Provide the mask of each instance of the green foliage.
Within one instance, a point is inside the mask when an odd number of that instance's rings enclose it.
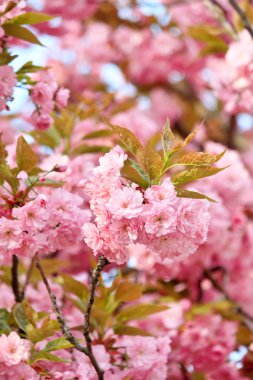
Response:
[[[167,306],[152,304],[138,304],[140,305],[136,305],[130,306],[125,308],[118,314],[116,319],[120,322],[124,322],[134,320],[142,319],[150,315],[163,311],[167,310],[168,308]]]
[[[19,171],[23,171],[23,170],[29,174],[37,165],[38,163],[38,158],[36,154],[32,149],[31,147],[26,141],[23,136],[20,136],[18,140],[16,150],[17,164]]]
[[[2,27],[5,33],[9,36],[14,37],[20,39],[24,41],[43,46],[36,36],[28,29],[24,28],[24,27],[17,24],[7,23],[6,23],[2,25]]]
[[[38,12],[27,12],[14,17],[11,21],[12,23],[20,25],[29,25],[38,24],[49,21],[50,20],[55,17],[42,13]]]

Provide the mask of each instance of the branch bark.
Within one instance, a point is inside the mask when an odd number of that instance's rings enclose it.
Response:
[[[246,30],[248,31],[252,38],[253,40],[253,30],[249,20],[246,13],[245,12],[238,4],[236,0],[229,0],[229,2],[230,4],[237,13],[241,19]]]
[[[93,271],[91,276],[90,283],[90,292],[88,301],[86,311],[84,315],[84,329],[83,333],[85,338],[88,355],[98,375],[98,380],[104,380],[103,371],[99,366],[95,357],[93,353],[92,346],[92,341],[90,335],[90,317],[94,300],[96,287],[97,287],[100,275],[104,267],[109,263],[107,259],[103,256],[100,256],[96,267]]]
[[[211,274],[210,272],[206,270],[205,273],[206,278],[209,279],[212,284],[214,288],[223,294],[226,300],[232,303],[236,303],[235,302],[227,293],[223,286],[219,284],[216,280]],[[239,306],[237,306],[236,309],[237,312],[245,319],[249,322],[253,323],[253,317],[244,310]]]
[[[12,288],[15,298],[15,300],[17,303],[22,302],[22,295],[20,291],[18,273],[19,260],[18,257],[15,255],[13,255],[12,258],[12,264],[11,273],[12,277],[11,282]]]
[[[41,265],[40,261],[37,255],[36,254],[35,259],[36,266],[40,273],[45,286],[46,286],[47,291],[50,298],[51,299],[52,307],[55,313],[62,332],[65,338],[79,351],[83,353],[88,356],[88,353],[86,348],[80,344],[78,340],[73,336],[65,320],[57,303],[57,301],[56,297],[53,293],[50,286],[43,269]]]
[[[88,301],[85,315],[84,330],[84,335],[86,343],[86,347],[80,344],[78,340],[74,337],[69,328],[57,303],[56,297],[53,293],[44,271],[39,260],[38,255],[35,255],[35,260],[36,266],[40,273],[45,286],[52,303],[52,307],[55,313],[62,332],[65,338],[72,344],[74,348],[88,356],[98,376],[99,380],[104,380],[104,372],[100,367],[93,353],[92,347],[92,343],[90,335],[90,315],[94,301],[96,287],[102,270],[104,266],[108,264],[108,260],[101,256],[100,257],[97,265],[92,274],[91,278],[90,289],[90,293]]]

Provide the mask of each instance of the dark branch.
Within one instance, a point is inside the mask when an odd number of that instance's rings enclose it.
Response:
[[[86,342],[86,344],[88,355],[97,373],[98,377],[99,380],[103,380],[104,376],[103,375],[103,371],[99,366],[95,357],[93,353],[92,347],[92,343],[90,335],[90,316],[92,308],[94,302],[95,292],[98,282],[101,273],[104,267],[109,263],[107,259],[102,256],[100,256],[96,267],[93,271],[91,276],[90,283],[90,292],[86,310],[84,317],[84,335]]]
[[[17,256],[13,254],[12,259],[12,264],[11,273],[12,277],[11,282],[12,288],[15,298],[15,300],[17,303],[22,301],[22,295],[19,288],[18,269],[19,264],[19,260]]]
[[[244,11],[238,4],[236,0],[229,0],[230,5],[231,5],[240,17],[246,30],[248,31],[252,38],[253,40],[253,30],[252,28],[249,20],[246,13]]]
[[[53,309],[56,314],[57,320],[60,326],[62,332],[65,338],[79,351],[83,353],[88,356],[88,351],[86,347],[82,346],[79,342],[72,334],[65,320],[57,303],[56,297],[55,296],[52,292],[51,288],[44,272],[38,257],[36,254],[35,259],[36,266],[40,273],[43,281],[46,287],[48,293],[51,300],[52,306]]]
[[[35,260],[35,256],[34,256],[31,261],[30,266],[29,265],[25,281],[22,292],[21,293],[21,299],[23,300],[25,296],[26,290],[30,280],[34,265]]]
[[[206,278],[208,278],[212,284],[214,288],[223,294],[226,300],[232,303],[236,303],[235,302],[227,293],[223,286],[219,284],[216,280],[211,274],[210,272],[206,270],[205,273]],[[253,322],[253,317],[244,310],[239,306],[237,306],[236,309],[237,312],[245,319],[250,322]]]

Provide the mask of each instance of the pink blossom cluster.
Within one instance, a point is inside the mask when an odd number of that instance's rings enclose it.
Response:
[[[224,59],[210,57],[208,65],[212,72],[209,83],[213,89],[215,94],[224,104],[224,110],[230,114],[236,114],[239,112],[245,112],[252,113],[253,101],[252,95],[253,81],[253,67],[252,63],[253,55],[253,49],[251,35],[244,29],[239,35],[239,40],[231,43]]]
[[[81,233],[81,228],[84,222],[88,221],[90,216],[89,212],[82,209],[83,200],[79,196],[74,195],[63,189],[57,189],[48,196],[40,195],[35,198],[22,207],[14,208],[12,214],[12,219],[8,219],[4,217],[0,218],[0,252],[2,258],[9,257],[13,254],[30,257],[37,253],[46,254],[58,251],[80,239]]]
[[[4,109],[8,109],[7,101],[12,100],[13,90],[13,89],[17,82],[16,76],[12,68],[12,67],[5,65],[1,66],[0,67],[0,111],[3,111]]]
[[[209,221],[208,202],[196,200],[178,199],[170,178],[166,178],[160,185],[154,185],[144,191],[135,184],[128,184],[121,175],[120,171],[127,157],[120,148],[116,147],[99,160],[100,165],[94,169],[88,179],[83,180],[80,184],[90,197],[90,207],[94,216],[94,223],[85,223],[83,227],[84,240],[96,255],[103,254],[111,261],[121,264],[129,260],[126,248],[130,243],[141,243],[158,253],[162,261],[182,255],[186,256],[196,251],[198,247],[206,241]]]
[[[0,337],[0,350],[1,348],[0,367],[2,363],[3,365],[10,367],[16,365],[23,361],[23,362],[28,360],[30,355],[30,341],[23,339],[22,340],[16,332],[11,332],[7,337],[4,333]]]
[[[31,117],[32,123],[40,130],[45,130],[51,126],[53,122],[53,120],[50,114],[56,106],[60,109],[66,106],[68,101],[69,95],[69,90],[65,88],[59,88],[52,72],[44,70],[34,75],[34,79],[38,82],[31,88],[31,98],[36,107],[36,108]]]

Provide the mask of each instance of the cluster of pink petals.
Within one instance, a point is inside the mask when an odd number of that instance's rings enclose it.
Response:
[[[154,185],[144,191],[135,184],[128,184],[121,175],[120,171],[127,157],[120,148],[116,147],[100,159],[100,165],[94,169],[88,179],[83,180],[80,184],[90,197],[90,207],[94,217],[94,222],[85,223],[83,227],[84,240],[96,255],[103,254],[111,261],[121,264],[128,260],[127,246],[132,243],[141,243],[158,253],[161,261],[183,255],[186,256],[196,251],[199,246],[205,242],[207,235],[209,219],[208,202],[204,201],[184,199],[179,199],[169,178],[165,179],[160,185]]]
[[[31,257],[36,253],[46,254],[55,252],[62,249],[68,245],[75,243],[81,237],[81,228],[84,222],[88,221],[90,216],[89,212],[82,209],[83,200],[79,196],[74,195],[63,189],[56,189],[48,196],[40,195],[22,207],[13,209],[12,219],[8,219],[4,217],[0,218],[0,253],[2,257],[9,256],[13,254]]]
[[[62,108],[66,106],[68,101],[69,95],[69,90],[65,88],[58,88],[58,86],[54,76],[51,71],[42,71],[34,75],[34,79],[38,82],[32,87],[31,94],[31,98],[33,102],[36,106],[36,109],[33,113],[31,117],[33,123],[38,129],[43,130],[48,128],[53,124],[53,120],[50,114],[55,107]]]
[[[17,82],[16,76],[12,68],[12,67],[5,65],[1,66],[0,67],[0,111],[2,111],[8,107],[6,103],[7,101],[12,99],[13,91],[13,89]]]
[[[235,114],[239,112],[247,112],[252,113],[253,103],[252,91],[253,87],[253,63],[252,65],[253,53],[252,40],[250,34],[244,29],[239,35],[239,40],[231,43],[224,59],[216,58],[211,58],[209,61],[209,66],[212,71],[211,77],[209,83],[213,89],[215,94],[224,104],[224,110],[230,114]]]
[[[0,351],[1,349],[0,363],[10,367],[18,364],[23,361],[27,361],[29,359],[30,351],[30,343],[28,340],[22,339],[19,336],[16,332],[11,332],[7,337],[4,333],[0,337]]]

